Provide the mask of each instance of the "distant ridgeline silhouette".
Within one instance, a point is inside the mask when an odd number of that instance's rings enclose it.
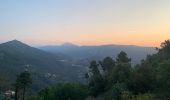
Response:
[[[57,82],[70,81],[82,81],[83,83],[83,80],[80,75],[84,75],[82,74],[86,71],[84,67],[78,67],[72,66],[72,62],[67,59],[68,58],[63,55],[58,53],[59,54],[54,54],[35,48],[21,42],[17,40],[13,40],[5,43],[0,44],[0,82],[3,84],[0,84],[0,87],[4,89],[7,88],[9,88],[11,84],[13,84],[14,81],[16,77],[16,75],[25,70],[27,70],[31,71],[32,75],[34,75],[33,89],[35,90],[39,90],[41,88],[46,86],[50,84],[53,84]],[[78,73],[76,72],[81,71]]]
[[[132,63],[135,64],[140,63],[141,60],[145,58],[148,54],[153,54],[157,52],[154,47],[145,47],[130,45],[110,45],[92,46],[79,46],[69,43],[64,44],[59,46],[48,46],[40,47],[40,49],[53,53],[62,53],[73,58],[74,59],[78,59],[80,60],[85,59],[89,61],[94,60],[92,59],[100,60],[108,56],[115,58],[120,51],[125,51],[132,59]]]

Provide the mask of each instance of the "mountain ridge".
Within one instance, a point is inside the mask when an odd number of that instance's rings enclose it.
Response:
[[[93,59],[101,60],[102,59],[105,57],[110,56],[114,58],[115,58],[118,53],[122,51],[128,52],[126,53],[133,59],[132,62],[136,64],[140,62],[140,60],[144,59],[148,54],[153,54],[157,52],[154,47],[147,47],[132,45],[121,45],[109,44],[107,45],[91,46],[80,46],[74,47],[76,46],[70,47],[65,47],[61,45],[59,46],[48,46],[40,47],[39,49],[49,52],[54,53],[62,53],[71,57],[75,59],[89,59],[89,61]],[[137,57],[134,56],[138,55],[137,56]],[[138,58],[139,56],[139,60]],[[135,60],[137,61],[134,61]]]
[[[134,45],[130,45],[116,44],[109,44],[95,45],[78,45],[73,43],[67,42],[64,43],[60,45],[56,45],[58,44],[54,45],[56,44],[50,45],[38,46],[37,48],[51,47],[58,47],[69,46],[82,47],[94,47],[107,46],[126,46],[139,47],[152,48],[156,48],[151,46],[146,46]]]
[[[81,71],[81,69],[77,67],[71,66],[71,62],[62,62],[62,60],[66,60],[62,57],[62,58],[56,54],[54,54],[35,48],[21,42],[17,40],[14,40],[0,44],[0,82],[3,81],[7,82],[5,83],[13,84],[15,80],[16,76],[16,75],[25,70],[26,66],[29,66],[29,70],[33,73],[34,77],[34,81],[33,88],[34,90],[38,90],[50,84],[53,84],[57,82],[70,81],[77,81],[80,79],[77,74],[80,74],[75,71]],[[8,87],[10,86],[0,86],[0,88],[3,88]],[[4,78],[2,81],[1,78]]]

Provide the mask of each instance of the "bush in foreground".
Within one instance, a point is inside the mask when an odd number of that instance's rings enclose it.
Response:
[[[39,92],[39,94],[36,98],[36,100],[85,100],[85,98],[86,98],[88,94],[88,89],[84,86],[79,84],[75,84],[68,83],[64,84],[59,84],[55,86],[49,88],[43,89],[43,90]]]

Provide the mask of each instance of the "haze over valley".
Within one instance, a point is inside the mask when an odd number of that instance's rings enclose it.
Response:
[[[128,52],[128,53],[132,59],[133,63],[136,64],[140,62],[140,60],[145,59],[147,55],[151,54],[156,53],[156,52],[155,48],[149,47],[130,46],[120,45],[115,45],[93,46],[79,46],[71,44],[64,44],[60,46],[50,46],[40,47],[39,49],[32,47],[17,40],[13,40],[8,42],[0,44],[0,54],[1,78],[3,77],[8,84],[8,80],[10,80],[9,84],[13,82],[15,79],[15,75],[16,75],[20,72],[27,70],[31,71],[35,76],[37,82],[35,82],[35,87],[34,85],[35,90],[48,85],[51,84],[70,81],[71,82],[80,82],[84,83],[85,81],[85,74],[88,70],[89,62],[94,59],[101,60],[106,57],[110,55],[115,59],[116,56],[119,52],[124,51]],[[6,87],[2,86],[3,88],[7,88],[8,86]],[[10,79],[12,78],[13,80]]]
[[[156,48],[152,47],[146,47],[131,45],[108,45],[90,46],[80,46],[69,43],[64,43],[66,44],[55,46],[48,46],[38,47],[41,49],[45,51],[50,52],[54,54],[62,53],[62,54],[66,55],[71,58],[77,60],[83,60],[90,61],[95,59],[97,60],[101,60],[108,56],[110,56],[115,59],[116,59],[117,54],[123,51],[127,52],[128,56],[132,58],[132,62],[133,64],[137,64],[140,63],[141,60],[146,58],[147,55],[150,55],[156,53]]]
[[[1,0],[0,3],[0,100],[170,100],[170,76],[170,9],[170,0]]]

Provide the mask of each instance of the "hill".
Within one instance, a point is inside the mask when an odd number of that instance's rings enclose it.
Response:
[[[0,81],[1,85],[0,88],[3,89],[10,88],[10,85],[13,84],[16,77],[16,75],[25,70],[28,70],[32,72],[32,74],[34,77],[33,83],[34,83],[32,88],[35,90],[38,90],[43,87],[58,82],[72,81],[76,81],[81,80],[79,76],[84,74],[80,73],[84,71],[84,69],[80,67],[72,66],[72,62],[71,62],[64,58],[66,57],[60,55],[49,53],[36,48],[34,48],[17,40],[13,40],[5,43],[0,44]]]
[[[129,45],[110,45],[92,46],[78,46],[73,44],[68,43],[58,46],[48,46],[40,47],[40,49],[53,53],[62,53],[71,57],[74,59],[82,60],[86,60],[91,61],[93,59],[100,60],[108,56],[115,58],[117,54],[121,51],[125,51],[132,59],[132,63],[137,64],[138,62],[139,64],[142,59],[145,59],[148,54],[152,54],[156,53],[156,52],[155,48],[151,47],[145,47]]]

